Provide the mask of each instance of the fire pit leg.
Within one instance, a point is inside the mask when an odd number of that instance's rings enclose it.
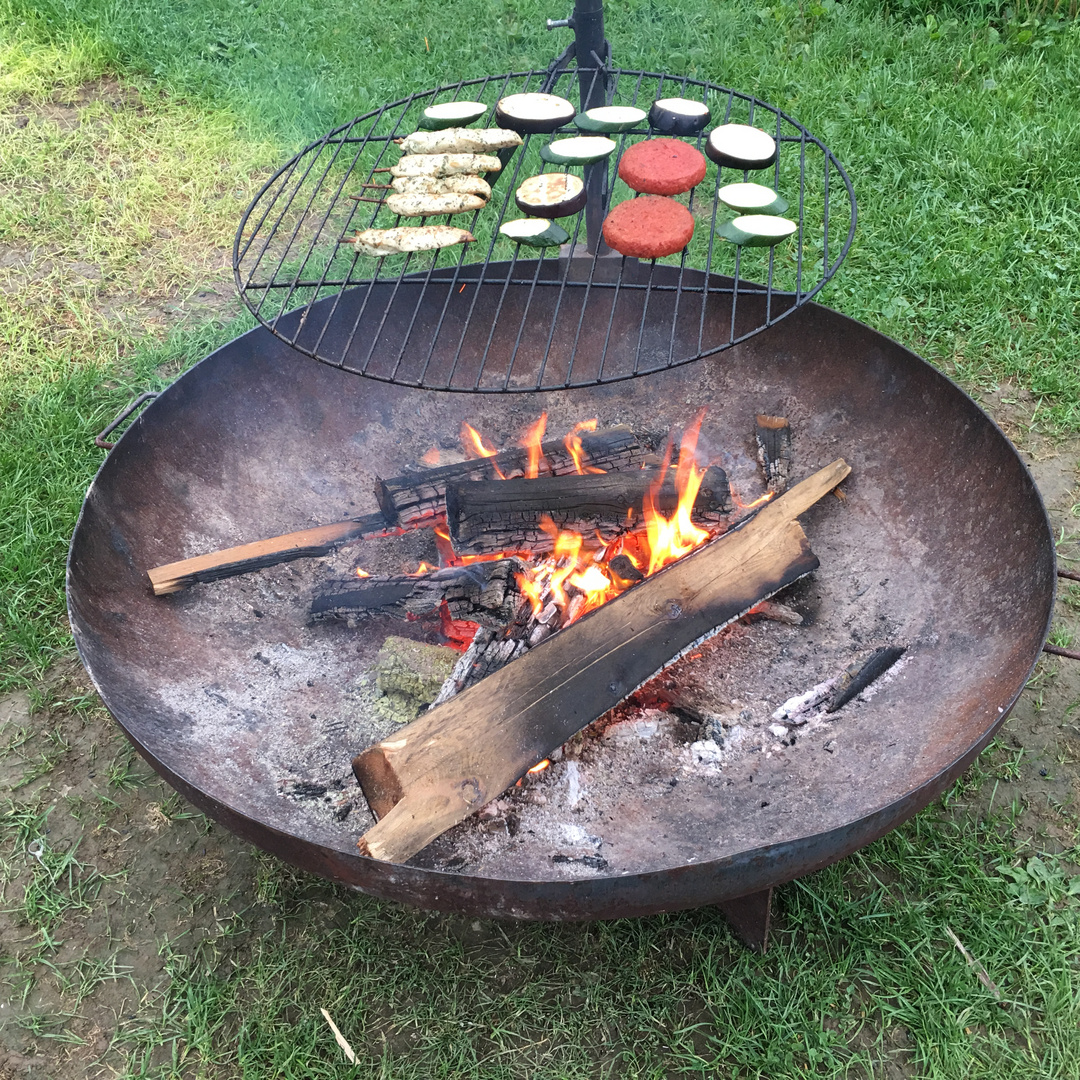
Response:
[[[770,887],[765,890],[718,904],[733,931],[746,946],[761,953],[766,952],[771,918],[771,902],[773,889]]]

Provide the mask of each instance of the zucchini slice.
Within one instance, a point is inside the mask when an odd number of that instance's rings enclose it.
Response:
[[[496,122],[500,127],[523,133],[549,133],[563,126],[573,119],[576,111],[572,103],[562,97],[537,92],[510,95],[501,99],[496,107]]]
[[[649,121],[652,128],[656,131],[680,136],[694,134],[700,131],[710,122],[712,112],[704,102],[680,98],[666,98],[655,101],[650,110]]]
[[[586,193],[583,180],[577,176],[566,173],[556,172],[542,174],[528,178],[515,192],[515,200],[519,209],[527,215],[551,219],[576,214],[586,203]]]
[[[773,189],[757,183],[744,182],[725,185],[717,190],[717,198],[725,205],[739,213],[749,214],[782,215],[788,208],[788,202]]]
[[[464,127],[476,121],[488,111],[488,106],[481,102],[469,101],[452,101],[431,105],[423,110],[420,128],[427,130],[440,130],[451,127]]]
[[[737,217],[730,221],[723,222],[716,227],[716,234],[738,245],[753,247],[771,247],[794,234],[798,227],[796,223],[787,219],[771,215],[755,214]]]
[[[498,231],[507,238],[514,242],[536,248],[557,247],[569,241],[569,235],[566,230],[551,220],[540,218],[531,217],[504,222]]]
[[[705,148],[706,155],[719,165],[739,169],[753,170],[766,168],[775,162],[777,154],[777,145],[774,138],[762,130],[747,125],[731,123],[719,126],[710,133]]]
[[[565,165],[582,165],[594,163],[608,157],[617,147],[615,140],[602,136],[579,136],[559,139],[540,147],[540,158],[550,163]]]
[[[642,125],[648,116],[644,110],[630,106],[604,106],[591,109],[576,116],[575,123],[578,128],[585,131],[614,133],[626,131]]]

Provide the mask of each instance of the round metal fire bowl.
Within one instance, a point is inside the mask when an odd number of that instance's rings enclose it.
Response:
[[[956,386],[913,353],[866,326],[814,304],[734,349],[673,371],[596,388],[535,395],[453,395],[358,379],[324,365],[298,363],[289,347],[262,328],[235,339],[181,377],[138,418],[108,456],[88,493],[71,545],[68,572],[69,613],[80,655],[110,711],[143,755],[192,803],[245,839],[307,870],[375,894],[437,909],[541,919],[635,916],[723,901],[799,877],[841,858],[902,823],[946,789],[990,740],[1021,692],[1045,641],[1054,598],[1055,568],[1051,529],[1033,479],[1001,431]],[[824,633],[862,588],[895,639],[908,644],[910,663],[866,707],[835,721],[841,753],[828,754],[809,741],[792,755],[756,756],[751,784],[740,774],[714,799],[688,809],[629,811],[619,828],[641,844],[636,869],[607,875],[583,869],[578,878],[487,876],[372,861],[355,853],[356,830],[311,825],[277,790],[275,768],[297,747],[321,738],[322,717],[334,714],[335,679],[322,677],[263,706],[237,707],[223,731],[206,726],[199,708],[210,697],[263,702],[274,658],[317,641],[325,660],[346,672],[358,646],[345,628],[308,627],[300,563],[155,599],[148,586],[146,569],[175,559],[371,511],[371,478],[392,475],[466,418],[503,437],[546,407],[554,432],[585,416],[662,427],[680,425],[703,403],[713,445],[748,454],[755,412],[783,413],[793,420],[798,477],[842,455],[854,467],[842,500],[828,498],[802,518],[821,566],[812,579],[821,598],[815,631]]]

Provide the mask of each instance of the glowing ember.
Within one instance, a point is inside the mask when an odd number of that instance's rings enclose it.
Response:
[[[528,770],[527,769],[528,774],[537,774],[543,771],[549,767],[550,763],[549,759],[544,759]]]
[[[355,571],[356,576],[362,578],[371,577],[370,573],[362,569],[358,568]]]

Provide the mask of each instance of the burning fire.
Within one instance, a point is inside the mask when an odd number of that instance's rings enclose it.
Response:
[[[577,531],[559,529],[550,518],[541,519],[541,527],[550,538],[553,551],[543,558],[527,552],[504,551],[480,555],[456,554],[445,524],[434,527],[441,565],[465,565],[517,555],[531,564],[516,577],[520,589],[531,604],[537,619],[554,603],[560,625],[566,625],[611,599],[643,577],[647,577],[704,544],[713,534],[693,523],[692,512],[708,462],[698,463],[698,441],[705,410],[700,410],[678,442],[678,462],[673,467],[674,441],[669,441],[662,464],[642,503],[640,526],[609,541],[597,532],[588,539]],[[542,451],[548,416],[543,412],[518,442],[528,453],[523,473],[530,479],[552,470]],[[605,471],[585,463],[581,433],[597,430],[596,418],[576,423],[563,442],[579,475]],[[463,422],[460,435],[468,458],[492,458],[498,451],[471,425]],[[666,516],[660,508],[660,489],[673,468],[677,500],[673,514]],[[733,492],[734,503],[742,510],[752,509],[771,498],[771,492],[749,504],[743,504]],[[455,645],[464,646],[464,628],[450,635]],[[413,576],[429,573],[431,569],[423,562]],[[633,521],[636,508],[627,508],[627,525]],[[609,564],[619,556],[625,561],[613,567]],[[492,463],[498,478],[506,476]],[[358,576],[368,576],[365,571],[357,570]]]

